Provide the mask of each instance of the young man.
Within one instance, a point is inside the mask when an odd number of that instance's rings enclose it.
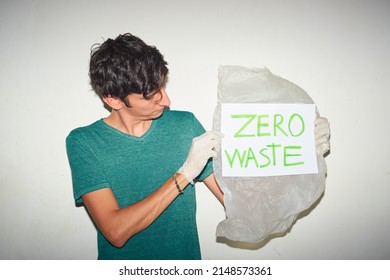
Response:
[[[215,180],[212,170],[211,158],[216,156],[220,148],[221,136],[218,132],[206,132],[202,126],[192,113],[166,110],[171,103],[165,89],[168,71],[164,58],[155,47],[147,45],[140,39],[130,34],[123,34],[114,39],[109,39],[92,51],[90,63],[90,72],[91,84],[112,111],[108,116],[88,126],[73,130],[66,139],[68,157],[71,167],[75,202],[84,204],[96,225],[98,233],[98,259],[201,259],[196,222],[196,209],[195,188],[191,186],[194,179],[203,181],[222,204],[223,195]]]
[[[75,203],[83,203],[96,225],[98,233],[98,259],[201,259],[196,222],[196,209],[195,188],[191,186],[194,179],[202,181],[223,205],[223,194],[214,177],[211,158],[216,156],[220,150],[221,135],[217,132],[206,132],[202,126],[192,113],[187,112],[166,110],[171,103],[165,89],[168,71],[164,58],[155,47],[147,45],[140,39],[130,34],[123,34],[114,39],[108,39],[92,51],[90,63],[90,72],[91,84],[111,111],[107,117],[99,120],[88,126],[73,130],[66,139],[67,151],[72,174]],[[322,151],[329,149],[329,124],[325,118],[317,118],[316,123],[316,142]]]

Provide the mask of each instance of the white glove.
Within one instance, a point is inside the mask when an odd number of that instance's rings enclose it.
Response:
[[[177,172],[184,175],[189,182],[192,182],[201,172],[205,166],[209,158],[216,157],[219,152],[221,143],[222,133],[211,131],[209,131],[193,139],[191,148],[188,155],[186,160],[183,165]]]
[[[317,152],[323,155],[329,151],[330,149],[330,125],[327,119],[322,117],[317,117],[314,122],[315,128],[314,130],[315,134],[315,139]]]

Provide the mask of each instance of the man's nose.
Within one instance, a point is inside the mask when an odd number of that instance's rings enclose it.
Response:
[[[171,103],[170,99],[167,93],[164,88],[162,90],[161,88],[162,97],[159,103],[159,105],[167,107],[169,107]]]

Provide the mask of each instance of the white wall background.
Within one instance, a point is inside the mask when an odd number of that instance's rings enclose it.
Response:
[[[210,193],[198,184],[198,217],[203,259],[390,259],[390,253],[390,151],[389,144],[390,96],[389,92],[390,62],[390,2],[386,0],[348,1],[263,0],[173,1],[128,1],[76,0],[72,1],[16,0],[2,0],[0,4],[0,92],[1,96],[0,179],[0,259],[95,259],[97,254],[95,230],[85,210],[74,205],[70,175],[64,140],[71,129],[88,124],[108,114],[90,87],[87,73],[90,48],[92,44],[125,32],[130,32],[157,46],[170,64],[170,81],[168,87],[173,109],[189,110],[195,113],[207,129],[211,129],[214,108],[216,104],[217,70],[220,64],[264,67],[304,88],[316,102],[321,114],[329,119],[332,129],[332,154],[327,158],[328,168],[327,186],[323,198],[310,214],[298,220],[287,235],[258,245],[241,248],[216,242],[215,231],[217,225],[224,217],[223,209]]]

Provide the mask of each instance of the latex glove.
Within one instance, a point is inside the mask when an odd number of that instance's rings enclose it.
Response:
[[[191,182],[199,175],[205,166],[209,158],[216,157],[220,150],[221,140],[224,134],[217,132],[209,131],[193,139],[191,148],[188,155],[186,160],[183,165],[178,171],[178,173],[184,174],[188,181]]]
[[[322,156],[330,150],[330,124],[326,118],[322,117],[317,117],[314,122],[315,128],[314,130],[315,134],[315,139],[317,152],[319,152]]]

